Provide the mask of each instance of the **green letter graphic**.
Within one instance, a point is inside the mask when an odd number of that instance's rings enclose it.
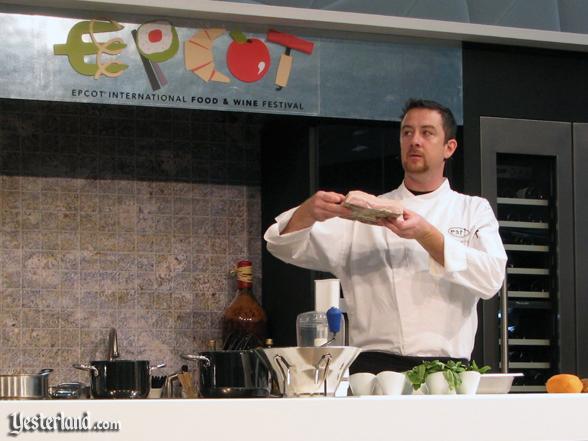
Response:
[[[97,78],[102,74],[109,77],[121,75],[128,65],[115,61],[108,63],[100,63],[100,54],[105,53],[111,55],[115,55],[121,52],[127,45],[119,38],[109,40],[104,43],[97,42],[94,37],[93,33],[114,32],[122,29],[125,27],[113,21],[93,21],[82,21],[73,26],[69,33],[65,44],[54,44],[54,55],[66,55],[73,69],[80,74]],[[96,55],[96,63],[86,63],[83,56]],[[85,34],[89,34],[93,42],[84,42],[81,37]]]

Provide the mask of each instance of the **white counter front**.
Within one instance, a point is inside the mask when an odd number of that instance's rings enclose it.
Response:
[[[188,399],[0,401],[0,438],[30,440],[77,439],[88,440],[173,440],[304,441],[449,440],[453,441],[548,440],[588,440],[588,394],[522,394],[516,395],[360,397],[333,398],[267,399]],[[91,427],[100,422],[120,427],[114,431],[92,431]],[[72,433],[55,429],[60,423],[63,427],[83,424],[89,427]],[[44,430],[25,430],[25,418],[30,429],[43,420]],[[8,436],[11,429],[15,430],[17,436]]]

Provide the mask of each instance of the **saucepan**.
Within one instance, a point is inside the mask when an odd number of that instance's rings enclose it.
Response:
[[[150,366],[150,362],[146,360],[116,360],[109,360],[91,361],[90,364],[73,364],[74,368],[86,371],[91,374],[91,393],[94,398],[145,398],[149,395],[151,381],[150,377],[153,370],[165,367],[165,362],[154,366]]]
[[[269,364],[260,349],[250,349],[248,350],[225,350],[201,352],[197,354],[181,354],[184,359],[198,362],[199,370],[199,387],[201,396],[209,398],[236,398],[259,397],[268,397],[271,389],[271,380]]]
[[[10,374],[0,375],[0,399],[45,399],[49,398],[48,387],[49,382],[48,378],[53,369],[43,369],[37,374]]]

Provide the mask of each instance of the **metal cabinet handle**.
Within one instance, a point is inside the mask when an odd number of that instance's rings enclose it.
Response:
[[[508,294],[507,275],[505,270],[504,279],[500,294],[501,314],[501,372],[508,373],[509,366],[508,365],[509,362],[508,357],[509,350],[508,343]]]

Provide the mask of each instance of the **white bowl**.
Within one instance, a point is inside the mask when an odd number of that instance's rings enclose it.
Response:
[[[456,394],[456,389],[450,389],[447,380],[446,380],[443,372],[436,372],[431,374],[426,377],[425,382],[427,389],[428,393],[433,395],[440,394]]]
[[[480,378],[480,382],[478,387],[477,394],[506,394],[510,392],[514,378],[523,376],[523,373],[491,373],[489,374],[482,374]]]
[[[476,394],[480,382],[481,374],[476,371],[466,371],[459,374],[461,380],[461,384],[457,388],[457,393],[471,395]]]
[[[410,383],[408,379],[404,373],[402,373],[391,371],[382,371],[376,375],[376,380],[382,395],[400,395],[406,393],[407,387],[407,382],[410,388]]]
[[[376,385],[376,375],[369,373],[365,372],[361,372],[350,375],[349,380],[351,390],[354,396],[370,395],[374,394]]]

